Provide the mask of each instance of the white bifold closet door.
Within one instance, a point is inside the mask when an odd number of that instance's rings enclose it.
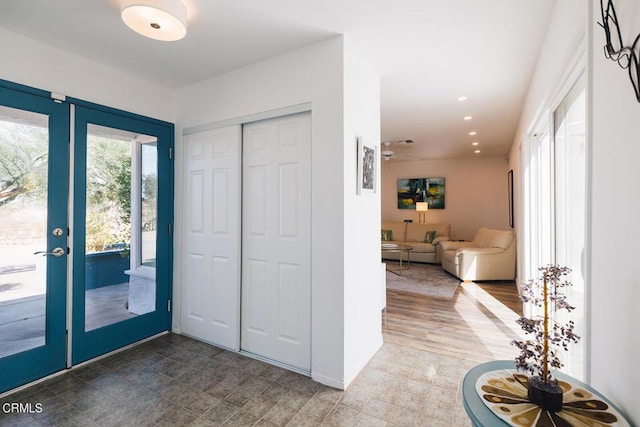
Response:
[[[243,126],[242,296],[241,321],[241,350],[302,370],[310,372],[310,310],[311,196],[311,114],[303,113],[250,123]]]
[[[237,351],[239,347],[241,247],[240,217],[241,213],[241,125],[188,134],[184,138],[185,149],[184,194],[184,223],[183,270],[182,274],[183,292],[181,328],[185,334]]]

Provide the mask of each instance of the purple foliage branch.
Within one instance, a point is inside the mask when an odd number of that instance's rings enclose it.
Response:
[[[561,369],[564,365],[557,354],[560,349],[567,351],[570,343],[577,343],[580,337],[574,333],[574,322],[570,321],[566,324],[560,324],[549,315],[550,308],[570,312],[575,308],[568,303],[565,294],[561,291],[563,287],[573,286],[565,277],[572,271],[567,267],[552,265],[538,268],[542,275],[538,279],[524,283],[522,290],[521,300],[543,309],[542,315],[536,315],[531,318],[521,317],[517,321],[527,335],[531,335],[531,338],[523,340],[513,340],[512,344],[520,349],[520,353],[515,360],[517,370],[529,372],[532,376],[537,375],[544,383],[555,382],[551,372],[550,368]]]

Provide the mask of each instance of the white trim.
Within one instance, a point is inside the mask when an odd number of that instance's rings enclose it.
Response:
[[[551,95],[547,103],[547,107],[551,112],[555,111],[568,94],[579,80],[581,76],[585,73],[586,67],[586,47],[584,43],[580,43],[576,48],[575,54],[573,55],[560,79],[558,84],[551,93]]]
[[[549,103],[551,114],[556,111],[561,104],[580,80],[585,73],[586,67],[585,57],[584,52],[575,62],[572,62],[572,67],[569,72],[565,73],[562,84],[558,86],[558,90],[554,91],[555,95],[552,99],[552,102]],[[586,79],[585,81],[585,90],[586,88]]]
[[[591,384],[591,353],[590,349],[592,328],[592,319],[590,309],[592,305],[592,285],[592,251],[593,209],[593,201],[592,197],[593,181],[593,96],[592,91],[593,85],[593,56],[594,32],[589,30],[586,39],[587,51],[585,63],[585,84],[586,106],[585,147],[586,165],[585,169],[587,190],[585,200],[585,207],[586,211],[585,222],[586,229],[585,234],[584,264],[586,267],[584,271],[584,301],[585,305],[584,318],[584,336],[582,337],[584,348],[583,372],[584,376],[583,380],[586,384]],[[587,16],[587,26],[590,26],[594,18],[594,2],[589,1]]]
[[[129,272],[137,270],[141,260],[141,191],[141,145],[136,138],[130,140],[131,165],[130,172],[130,246],[130,265]]]
[[[586,71],[587,65],[587,45],[585,42],[586,36],[585,32],[586,26],[581,28],[576,31],[568,50],[571,57],[567,62],[563,72],[556,85],[534,115],[530,125],[525,133],[529,137],[536,131],[538,131],[543,119],[547,120],[549,115],[553,113],[576,82],[578,81],[579,75]]]
[[[312,372],[311,377],[312,380],[336,389],[341,390],[346,390],[345,381]]]
[[[131,228],[130,251],[130,268],[127,273],[128,274],[155,280],[156,268],[142,265],[142,169],[142,146],[145,144],[154,144],[157,149],[157,136],[137,135],[135,139],[131,140],[131,211],[130,224]],[[158,158],[156,159],[156,175],[157,171]],[[156,230],[156,242],[157,240],[157,234],[158,230]]]
[[[256,121],[274,118],[294,114],[311,111],[311,103],[304,103],[275,109],[232,118],[224,120],[191,127],[183,129],[182,135],[185,136],[194,133],[236,125],[241,125]]]

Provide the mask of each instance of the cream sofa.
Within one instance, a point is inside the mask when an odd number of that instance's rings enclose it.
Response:
[[[516,240],[512,231],[481,228],[471,242],[458,242],[452,241],[440,242],[440,246],[443,269],[465,281],[500,280],[514,280],[516,270]]]
[[[429,263],[441,263],[439,253],[436,249],[437,245],[441,242],[449,239],[450,224],[426,224],[395,222],[382,222],[381,230],[391,230],[392,235],[391,240],[382,242],[386,243],[406,244],[413,248],[409,254],[410,261]],[[398,260],[400,254],[397,252],[391,252],[383,251],[381,256],[385,259]],[[432,243],[425,243],[425,235],[427,231],[435,231],[436,233]]]

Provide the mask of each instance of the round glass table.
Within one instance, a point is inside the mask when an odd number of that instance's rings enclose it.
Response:
[[[381,252],[394,252],[399,253],[399,270],[394,270],[387,268],[387,270],[393,273],[398,275],[402,275],[403,263],[403,258],[406,253],[407,266],[410,262],[410,251],[413,250],[413,247],[408,245],[403,244],[387,243],[381,243]]]

